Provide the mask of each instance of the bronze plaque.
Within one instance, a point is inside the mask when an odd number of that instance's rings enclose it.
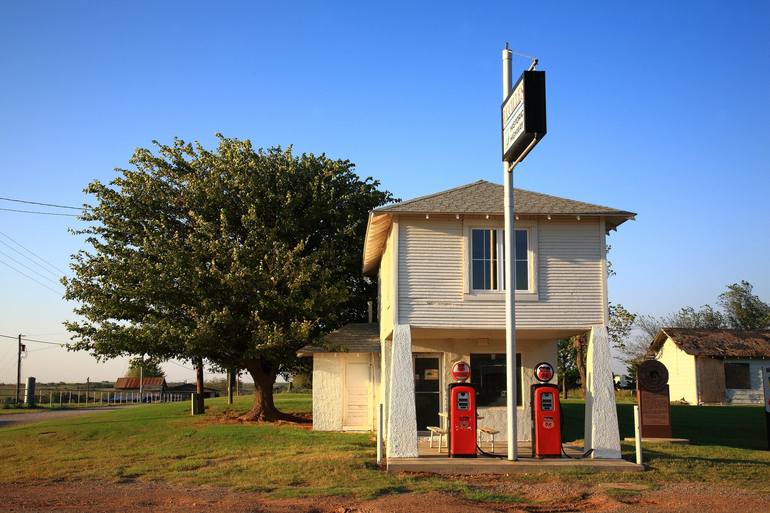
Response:
[[[653,392],[641,389],[637,391],[637,398],[640,408],[642,438],[672,438],[672,433],[670,411],[669,388],[666,384],[661,392]]]

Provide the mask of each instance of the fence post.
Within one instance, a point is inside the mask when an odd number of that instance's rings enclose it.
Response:
[[[68,392],[68,406],[71,406],[72,398],[72,392],[70,389]]]
[[[49,408],[52,408],[52,404],[53,392],[52,390],[49,390]]]
[[[60,390],[59,397],[59,408],[62,408],[63,406],[63,391]]]
[[[642,452],[642,444],[641,435],[640,418],[639,405],[634,405],[634,420],[635,434],[636,456],[636,461],[637,465],[642,465],[643,461]]]
[[[382,431],[383,429],[383,404],[379,403],[378,421],[377,440],[377,457],[376,455],[378,465],[382,463],[383,449],[382,451],[383,435]]]

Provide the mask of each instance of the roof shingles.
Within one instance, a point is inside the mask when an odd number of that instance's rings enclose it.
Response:
[[[392,213],[403,213],[502,214],[504,207],[504,199],[503,186],[483,180],[436,193],[377,208],[373,212]],[[558,214],[607,215],[634,217],[634,213],[607,207],[520,189],[514,189],[514,208],[517,213],[526,214]]]

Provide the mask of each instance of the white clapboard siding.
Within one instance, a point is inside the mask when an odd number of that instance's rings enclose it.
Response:
[[[480,301],[466,298],[464,287],[464,275],[467,271],[464,256],[464,230],[462,220],[401,218],[399,231],[398,286],[399,322],[417,326],[456,327],[504,327],[504,303],[500,301]],[[516,327],[527,329],[553,329],[586,327],[603,321],[603,268],[601,259],[602,237],[597,219],[581,221],[542,221],[535,225],[537,245],[536,278],[538,286],[538,301],[516,301]]]

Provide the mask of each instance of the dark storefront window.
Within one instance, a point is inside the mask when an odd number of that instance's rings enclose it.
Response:
[[[477,406],[506,406],[506,365],[504,352],[495,354],[470,354],[471,382],[475,385],[477,392]],[[518,395],[517,400],[517,405],[522,406],[521,373],[521,354],[516,354],[516,379]]]

